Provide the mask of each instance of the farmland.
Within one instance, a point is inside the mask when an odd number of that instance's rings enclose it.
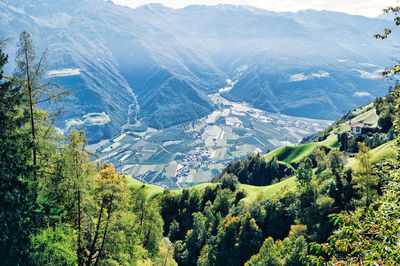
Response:
[[[297,145],[304,136],[320,131],[329,125],[330,121],[301,118],[266,112],[249,106],[243,103],[231,102],[217,94],[210,95],[217,109],[207,116],[192,122],[179,125],[160,130],[149,128],[142,124],[138,124],[134,127],[124,128],[123,132],[114,138],[87,147],[97,153],[100,161],[113,163],[121,173],[132,177],[143,182],[176,189],[190,187],[197,184],[208,182],[224,168],[228,163],[245,157],[252,153],[264,153],[285,145]]]

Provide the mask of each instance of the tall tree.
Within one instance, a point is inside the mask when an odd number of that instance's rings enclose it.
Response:
[[[300,164],[297,171],[297,180],[302,187],[307,186],[311,180],[313,176],[312,166],[312,162],[310,158],[308,157],[307,157],[303,159]]]
[[[3,77],[3,68],[6,63],[8,58],[3,52],[4,41],[0,41],[0,261],[6,265],[10,265],[27,264],[27,253],[29,242],[29,235],[31,227],[31,218],[34,200],[31,193],[29,180],[32,173],[31,161],[30,160],[31,154],[26,148],[29,142],[29,136],[25,130],[25,126],[28,121],[28,117],[23,109],[24,102],[22,89],[11,80]]]
[[[356,172],[360,175],[360,179],[364,193],[365,197],[365,202],[367,206],[372,202],[372,189],[374,184],[374,180],[372,176],[372,164],[370,158],[371,156],[369,152],[371,150],[363,143],[358,143],[359,151],[356,156],[359,162],[359,170]]]
[[[19,73],[20,81],[24,86],[28,104],[28,108],[30,120],[30,124],[32,140],[31,147],[32,145],[32,160],[33,166],[37,166],[37,152],[35,123],[34,110],[38,97],[35,91],[38,85],[38,80],[44,71],[43,63],[45,58],[45,54],[40,58],[39,62],[36,62],[36,56],[34,48],[30,34],[25,31],[21,33],[19,38],[17,55],[16,56]]]
[[[46,65],[47,53],[46,49],[39,58],[36,55],[35,47],[32,40],[31,36],[28,32],[24,31],[19,35],[18,48],[16,55],[17,68],[16,73],[17,80],[23,89],[25,97],[27,112],[28,110],[30,124],[32,159],[32,164],[36,169],[34,172],[34,179],[36,180],[37,176],[39,143],[40,139],[46,139],[50,133],[61,109],[58,110],[50,114],[47,112],[41,113],[37,106],[41,103],[45,103],[49,104],[58,101],[65,95],[69,94],[70,91],[65,91],[58,85],[50,82],[44,84],[43,79],[47,69]],[[41,121],[43,125],[40,136],[38,135],[39,131],[38,128]],[[48,115],[53,116],[50,122],[47,116]]]
[[[43,208],[45,208],[45,212],[50,214],[56,210],[58,212],[52,214],[49,218],[46,223],[53,226],[60,221],[71,223],[77,231],[77,249],[76,251],[79,265],[83,265],[84,261],[83,257],[84,251],[82,240],[83,228],[82,229],[83,211],[83,203],[88,202],[88,195],[89,185],[95,173],[95,167],[94,163],[89,161],[90,154],[83,148],[87,143],[83,131],[79,131],[72,129],[67,139],[67,143],[59,146],[59,151],[54,161],[54,165],[52,173],[41,179],[41,190],[40,195]]]

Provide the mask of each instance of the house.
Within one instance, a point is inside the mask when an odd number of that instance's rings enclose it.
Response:
[[[363,132],[364,127],[365,129],[365,124],[362,122],[355,122],[357,123],[352,123],[351,126],[351,133],[356,136],[361,136]]]
[[[378,124],[377,122],[372,123],[374,124],[368,123],[363,122],[365,121],[359,121],[351,124],[351,133],[355,136],[361,136],[369,132],[375,130],[373,129],[377,128]]]
[[[372,108],[371,110],[365,112],[351,120],[351,134],[355,136],[361,136],[369,132],[374,130],[378,125],[378,121],[379,117],[376,113],[376,109]]]

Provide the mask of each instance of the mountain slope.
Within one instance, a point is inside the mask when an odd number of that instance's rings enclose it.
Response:
[[[67,130],[72,124],[87,128],[92,143],[118,134],[121,127],[133,125],[140,121],[148,126],[160,129],[204,117],[215,109],[208,96],[224,87],[228,78],[234,83],[232,89],[224,92],[224,97],[235,101],[246,102],[260,109],[292,115],[324,119],[334,119],[347,110],[385,93],[385,84],[379,80],[379,72],[383,66],[390,65],[391,55],[396,53],[395,43],[400,39],[395,33],[389,41],[381,42],[373,39],[373,34],[379,32],[391,22],[384,19],[373,19],[333,12],[308,10],[295,13],[277,13],[245,6],[218,5],[213,7],[203,6],[191,6],[180,9],[172,9],[156,4],[142,6],[135,9],[119,6],[109,1],[94,0],[48,1],[17,0],[10,3],[0,2],[0,35],[16,39],[22,29],[31,32],[39,48],[48,47],[50,52],[49,77],[67,87],[77,87],[71,99],[67,100],[64,122],[57,126]],[[96,121],[87,119],[86,115],[100,117]],[[15,50],[10,49],[9,53],[14,54]]]

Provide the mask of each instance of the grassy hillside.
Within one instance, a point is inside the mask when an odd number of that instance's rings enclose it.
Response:
[[[239,185],[239,189],[243,189],[247,195],[245,201],[250,203],[262,198],[270,198],[278,193],[283,190],[288,190],[295,187],[295,177],[290,177],[278,183],[272,185],[266,186],[256,186],[241,184]],[[127,182],[130,186],[135,187],[139,187],[144,185],[149,197],[153,197],[163,193],[164,189],[158,186],[149,184],[145,184],[135,179],[125,176]],[[204,191],[207,186],[215,187],[218,184],[212,183],[204,183],[192,187],[190,190]],[[173,190],[172,193],[181,193],[183,190]]]
[[[396,141],[392,140],[373,149],[369,152],[371,156],[370,159],[372,163],[375,163],[384,159],[389,158],[395,158],[396,156]],[[353,157],[354,158],[349,158],[346,168],[351,168],[355,170],[357,170],[359,166],[359,164],[358,160]]]
[[[124,176],[126,181],[127,181],[127,184],[133,187],[139,187],[144,186],[148,195],[150,198],[163,193],[164,189],[161,187],[155,185],[149,184],[145,184],[135,179],[128,176]]]
[[[246,192],[247,196],[244,200],[247,202],[253,202],[257,200],[258,199],[266,198],[270,198],[282,191],[285,191],[290,190],[294,188],[296,184],[296,177],[291,177],[289,178],[284,180],[278,183],[271,185],[258,187],[260,186],[254,186],[242,184],[239,186]]]
[[[372,108],[372,109],[363,113],[362,113],[356,117],[351,120],[351,123],[362,122],[370,124],[374,124],[378,122],[378,117],[376,113],[376,109],[374,108]]]
[[[266,161],[271,160],[275,155],[278,160],[289,164],[293,162],[296,163],[300,162],[303,158],[311,154],[316,147],[325,146],[331,148],[337,148],[338,143],[337,142],[337,138],[335,134],[331,133],[326,140],[319,142],[309,143],[301,145],[295,146],[287,146],[281,147],[262,156]]]
[[[370,104],[362,106],[358,108],[353,111],[352,110],[352,114],[354,114],[356,116],[360,115],[364,113],[373,108],[373,103],[370,103]]]

